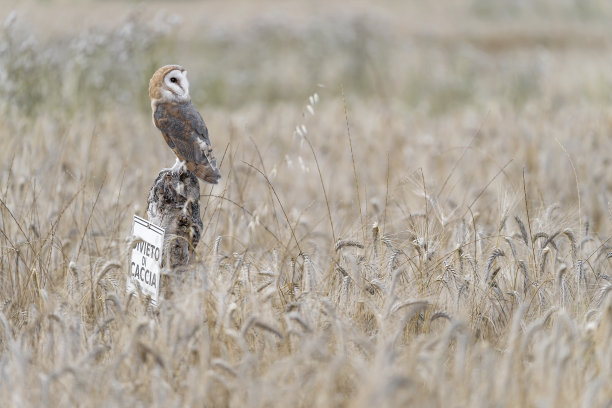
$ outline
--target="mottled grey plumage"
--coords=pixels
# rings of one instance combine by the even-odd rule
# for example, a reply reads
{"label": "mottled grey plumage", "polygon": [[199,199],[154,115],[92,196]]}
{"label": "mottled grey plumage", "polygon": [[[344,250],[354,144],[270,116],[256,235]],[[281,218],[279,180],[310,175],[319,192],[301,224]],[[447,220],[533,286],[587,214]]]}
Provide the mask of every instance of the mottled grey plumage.
{"label": "mottled grey plumage", "polygon": [[169,102],[157,104],[153,117],[155,125],[160,129],[167,143],[181,161],[185,162],[187,169],[193,172],[200,178],[209,183],[216,184],[221,176],[214,156],[208,135],[208,131],[204,121],[192,103],[188,102]]}

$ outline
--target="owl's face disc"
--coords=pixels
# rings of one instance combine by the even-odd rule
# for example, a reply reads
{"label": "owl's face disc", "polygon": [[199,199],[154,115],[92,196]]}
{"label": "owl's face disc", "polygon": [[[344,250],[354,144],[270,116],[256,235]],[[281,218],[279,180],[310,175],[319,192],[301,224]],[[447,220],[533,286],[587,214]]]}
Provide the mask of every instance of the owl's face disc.
{"label": "owl's face disc", "polygon": [[178,65],[168,65],[158,69],[150,80],[149,93],[151,99],[157,103],[172,102],[186,102],[190,100],[189,91],[189,83],[187,77],[187,71],[182,67]]}
{"label": "owl's face disc", "polygon": [[169,96],[175,97],[181,99],[187,99],[189,96],[189,83],[187,79],[187,71],[179,69],[173,69],[165,75],[162,88],[162,92],[170,92]]}

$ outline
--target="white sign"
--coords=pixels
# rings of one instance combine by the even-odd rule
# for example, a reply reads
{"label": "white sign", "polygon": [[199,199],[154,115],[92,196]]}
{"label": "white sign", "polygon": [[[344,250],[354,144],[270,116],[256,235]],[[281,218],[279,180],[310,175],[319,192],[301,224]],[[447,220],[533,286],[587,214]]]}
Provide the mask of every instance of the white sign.
{"label": "white sign", "polygon": [[134,220],[132,234],[138,241],[132,251],[130,266],[130,275],[127,281],[126,288],[128,293],[138,293],[137,287],[143,295],[150,297],[152,304],[157,305],[161,277],[160,270],[163,250],[164,229],[144,219],[134,215]]}

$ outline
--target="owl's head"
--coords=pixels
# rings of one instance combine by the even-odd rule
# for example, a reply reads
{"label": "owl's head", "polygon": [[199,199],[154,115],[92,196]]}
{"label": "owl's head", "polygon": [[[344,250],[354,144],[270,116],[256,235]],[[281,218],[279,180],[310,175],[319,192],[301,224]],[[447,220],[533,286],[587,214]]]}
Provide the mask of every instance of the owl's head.
{"label": "owl's head", "polygon": [[187,79],[187,71],[182,67],[178,65],[167,65],[158,69],[151,78],[149,86],[149,95],[152,102],[152,106],[155,111],[156,104],[168,102],[186,102],[190,100],[189,91],[189,83]]}

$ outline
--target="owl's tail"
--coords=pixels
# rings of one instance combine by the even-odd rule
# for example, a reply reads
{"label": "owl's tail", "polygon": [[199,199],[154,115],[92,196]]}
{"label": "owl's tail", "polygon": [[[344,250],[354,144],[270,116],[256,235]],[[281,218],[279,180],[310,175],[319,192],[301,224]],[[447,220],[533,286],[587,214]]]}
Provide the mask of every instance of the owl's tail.
{"label": "owl's tail", "polygon": [[217,184],[221,176],[219,170],[215,167],[208,165],[197,164],[194,171],[197,177],[211,184]]}

